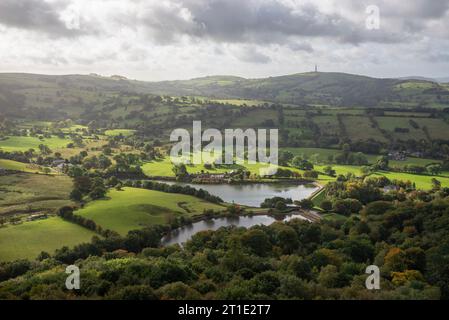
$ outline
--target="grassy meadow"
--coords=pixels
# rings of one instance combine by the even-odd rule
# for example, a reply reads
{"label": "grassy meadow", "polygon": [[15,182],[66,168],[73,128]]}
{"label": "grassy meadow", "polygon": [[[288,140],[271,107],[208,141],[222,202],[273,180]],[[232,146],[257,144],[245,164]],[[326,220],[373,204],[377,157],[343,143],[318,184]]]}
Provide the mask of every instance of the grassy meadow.
{"label": "grassy meadow", "polygon": [[[268,164],[261,163],[250,164],[246,162],[244,164],[220,165],[209,169],[205,167],[206,163],[198,164],[187,164],[186,166],[188,173],[192,174],[204,172],[211,173],[224,173],[232,171],[232,170],[245,169],[249,171],[253,174],[259,174],[268,168]],[[149,162],[145,163],[142,167],[143,172],[148,176],[153,176],[176,177],[172,169],[173,167],[173,163],[169,157],[164,157],[164,158]],[[294,171],[297,169],[291,169]]]}
{"label": "grassy meadow", "polygon": [[167,215],[172,214],[190,216],[197,214],[201,214],[205,209],[224,210],[223,206],[217,205],[192,196],[178,194],[166,193],[157,191],[134,188],[124,188],[121,192],[114,189],[109,191],[105,200],[98,200],[90,203],[75,213],[86,218],[91,219],[104,228],[110,229],[124,235],[130,230],[137,229],[154,224],[163,224],[167,222]]}
{"label": "grassy meadow", "polygon": [[[282,150],[291,152],[294,156],[301,156],[307,158],[307,159],[316,158],[319,162],[326,163],[328,162],[328,157],[341,153],[341,150],[334,149],[316,148],[282,148]],[[402,167],[406,165],[412,165],[425,166],[429,164],[438,163],[442,162],[439,160],[420,158],[408,157],[406,161],[402,161],[392,160],[389,161],[391,167]],[[370,164],[372,164],[376,162],[379,156],[379,155],[364,154]]]}
{"label": "grassy meadow", "polygon": [[71,247],[80,243],[89,242],[95,233],[74,223],[68,222],[58,217],[51,217],[44,220],[25,222],[18,225],[9,225],[0,227],[0,261],[9,261],[19,259],[33,258],[37,257],[40,252],[45,251],[51,254],[57,249],[63,246],[67,246]]}
{"label": "grassy meadow", "polygon": [[38,166],[33,166],[29,164],[24,163],[11,160],[4,159],[0,159],[0,169],[19,171],[30,173],[37,173],[41,172],[41,168]]}
{"label": "grassy meadow", "polygon": [[0,140],[0,148],[7,152],[20,151],[26,151],[30,149],[34,149],[35,151],[39,151],[39,145],[43,144],[47,146],[52,150],[65,147],[72,141],[64,138],[55,137],[40,139],[38,137],[22,136],[8,136],[4,140]]}
{"label": "grassy meadow", "polygon": [[135,132],[135,130],[125,129],[112,129],[110,130],[106,130],[105,133],[106,136],[118,136],[120,135],[126,137],[133,135]]}
{"label": "grassy meadow", "polygon": [[0,215],[6,215],[26,213],[53,213],[54,210],[62,206],[71,204],[69,196],[73,186],[73,182],[69,177],[60,175],[56,176],[21,173],[4,176],[0,176]]}

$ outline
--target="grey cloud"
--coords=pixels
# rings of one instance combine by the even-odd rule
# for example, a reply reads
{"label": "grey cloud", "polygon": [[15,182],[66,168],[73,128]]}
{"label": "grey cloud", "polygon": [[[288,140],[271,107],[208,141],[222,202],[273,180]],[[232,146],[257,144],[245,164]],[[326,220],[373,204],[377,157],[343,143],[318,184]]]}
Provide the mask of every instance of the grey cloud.
{"label": "grey cloud", "polygon": [[305,42],[300,43],[296,42],[293,42],[288,45],[288,47],[293,51],[302,51],[307,52],[309,53],[314,51],[313,47],[308,43],[303,43]]}
{"label": "grey cloud", "polygon": [[435,19],[443,17],[449,9],[449,1],[445,0],[416,0],[400,1],[396,2],[383,0],[381,4],[386,10],[386,14],[401,16],[405,19],[414,19],[418,18],[425,19]]}
{"label": "grey cloud", "polygon": [[[173,7],[162,6],[150,7],[143,19],[142,23],[147,26],[156,41],[163,44],[173,42],[178,36],[185,35],[196,38],[202,38],[231,43],[246,42],[262,44],[289,44],[293,38],[304,37],[317,37],[332,38],[339,42],[352,43],[369,42],[389,43],[400,41],[403,37],[391,32],[368,32],[363,24],[357,24],[337,14],[324,14],[311,4],[304,4],[299,9],[290,7],[278,1],[272,0],[259,1],[253,0],[186,0],[178,2],[172,1]],[[188,13],[187,19],[185,13]]]}
{"label": "grey cloud", "polygon": [[35,0],[0,0],[0,24],[16,28],[42,32],[54,36],[72,36],[80,33],[78,32],[80,31],[68,29],[63,21],[60,20],[58,12],[62,4],[60,3],[56,5],[45,1]]}
{"label": "grey cloud", "polygon": [[448,53],[438,52],[439,53],[434,53],[428,54],[425,56],[426,60],[433,62],[436,62],[449,63],[449,55]]}
{"label": "grey cloud", "polygon": [[67,65],[69,61],[65,58],[57,55],[53,53],[48,53],[43,56],[39,57],[30,57],[30,60],[37,64],[50,65],[56,65],[54,66],[63,65]]}
{"label": "grey cloud", "polygon": [[[379,8],[381,21],[383,28],[387,28],[408,36],[421,36],[434,33],[432,27],[432,23],[438,20],[442,22],[447,21],[447,16],[449,12],[449,1],[445,0],[412,0],[402,1],[380,0],[364,0],[360,1],[348,0],[335,0],[339,7],[344,9],[353,16],[358,16],[370,5],[375,5]],[[447,29],[449,27],[448,22],[446,22]]]}
{"label": "grey cloud", "polygon": [[271,58],[268,56],[260,52],[255,48],[251,47],[245,47],[239,51],[236,55],[240,60],[246,62],[250,63],[265,64],[271,62]]}

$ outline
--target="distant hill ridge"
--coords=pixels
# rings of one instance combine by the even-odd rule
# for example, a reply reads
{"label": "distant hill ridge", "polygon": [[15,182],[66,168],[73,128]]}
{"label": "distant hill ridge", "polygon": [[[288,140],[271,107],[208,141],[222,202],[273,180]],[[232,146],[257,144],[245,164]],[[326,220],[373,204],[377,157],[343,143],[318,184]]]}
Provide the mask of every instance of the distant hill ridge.
{"label": "distant hill ridge", "polygon": [[361,106],[368,107],[377,106],[385,102],[413,100],[415,96],[420,96],[431,102],[436,101],[449,93],[449,85],[429,81],[425,78],[419,79],[379,79],[366,76],[332,72],[309,72],[289,75],[255,79],[248,79],[241,77],[223,75],[202,77],[188,80],[183,80],[152,82],[130,80],[125,77],[117,75],[106,77],[97,74],[85,75],[45,75],[21,73],[0,73],[0,112],[2,107],[2,100],[4,105],[11,103],[11,93],[22,94],[28,90],[39,88],[52,88],[61,91],[73,88],[84,90],[134,92],[142,94],[152,94],[178,96],[204,96],[214,98],[230,98],[253,99],[273,102],[303,105],[308,104],[322,104],[336,106]]}

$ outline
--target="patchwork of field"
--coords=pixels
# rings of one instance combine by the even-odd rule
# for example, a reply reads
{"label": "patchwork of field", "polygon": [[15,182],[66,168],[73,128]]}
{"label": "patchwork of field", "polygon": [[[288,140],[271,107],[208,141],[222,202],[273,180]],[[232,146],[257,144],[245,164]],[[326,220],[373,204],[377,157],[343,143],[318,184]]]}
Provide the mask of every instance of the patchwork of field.
{"label": "patchwork of field", "polygon": [[362,108],[323,108],[322,112],[327,114],[331,114],[335,116],[339,114],[344,115],[363,115],[366,113],[366,109]]}
{"label": "patchwork of field", "polygon": [[340,130],[337,118],[336,116],[332,116],[328,115],[329,116],[315,116],[313,119],[314,123],[315,123],[319,126],[321,133],[323,133],[331,135],[336,135],[340,133]]}
{"label": "patchwork of field", "polygon": [[[210,173],[214,174],[221,173],[227,173],[241,169],[247,170],[253,175],[267,175],[270,169],[270,164],[260,162],[253,164],[251,164],[246,161],[242,164],[224,165],[218,165],[211,169],[205,168],[205,163],[201,164],[189,164],[185,166],[189,174]],[[150,177],[175,177],[173,170],[174,165],[169,156],[161,159],[145,163],[142,167],[144,174]],[[304,171],[296,168],[280,166],[277,166],[278,168],[285,169],[302,174],[304,173]],[[327,178],[323,175],[320,175],[319,178]]]}
{"label": "patchwork of field", "polygon": [[[282,148],[281,150],[287,151],[291,152],[294,156],[300,156],[306,159],[310,160],[315,159],[319,162],[324,163],[328,163],[329,156],[334,156],[341,153],[341,150],[334,149],[316,148]],[[410,165],[425,166],[431,164],[438,163],[442,162],[439,160],[420,158],[408,157],[405,161],[391,160],[389,162],[391,167],[398,167],[400,168],[406,165]],[[370,164],[374,164],[380,155],[364,154]]]}
{"label": "patchwork of field", "polygon": [[[392,135],[397,139],[403,140],[405,141],[409,139],[419,140],[423,139],[427,139],[422,127],[415,128],[411,125],[411,121],[414,121],[416,123],[420,122],[422,123],[421,119],[415,119],[404,117],[377,117],[375,118],[379,125],[380,129],[386,130],[388,132]],[[398,132],[394,129],[407,129],[409,132]]]}
{"label": "patchwork of field", "polygon": [[39,137],[21,136],[11,136],[4,139],[5,140],[0,140],[0,149],[10,152],[15,151],[21,151],[23,152],[33,148],[35,151],[39,151],[39,145],[43,144],[47,146],[52,150],[54,149],[66,147],[72,141],[68,139],[63,139],[58,137],[54,137],[42,139],[37,138]]}
{"label": "patchwork of field", "polygon": [[430,137],[433,139],[437,139],[448,140],[449,134],[449,126],[446,122],[441,119],[425,118],[421,119],[419,119],[418,123],[419,123],[421,127],[426,127],[429,132]]}
{"label": "patchwork of field", "polygon": [[273,125],[277,125],[278,119],[277,113],[275,110],[265,109],[255,109],[244,116],[236,118],[232,123],[233,128],[249,128],[266,127],[265,123],[268,121],[271,121]]}
{"label": "patchwork of field", "polygon": [[52,253],[63,246],[67,246],[71,247],[80,243],[89,242],[95,233],[74,223],[68,222],[58,217],[51,217],[46,219],[37,221],[27,222],[17,225],[9,225],[0,227],[0,261],[9,261],[19,259],[31,259],[37,257],[41,251]]}
{"label": "patchwork of field", "polygon": [[383,142],[387,142],[387,139],[381,135],[379,131],[367,117],[361,116],[350,116],[341,118],[346,129],[347,135],[356,141],[359,140],[363,140],[374,139]]}
{"label": "patchwork of field", "polygon": [[[336,171],[336,175],[344,175],[351,173],[357,176],[361,176],[361,167],[353,165],[345,165],[327,164],[328,155],[333,155],[342,152],[338,150],[314,148],[284,148],[281,150],[287,150],[291,152],[295,155],[299,155],[309,159],[313,157],[323,162],[321,165],[315,165],[314,169],[319,172],[318,182],[325,184],[334,180],[337,178],[328,176],[322,173],[325,167],[329,165]],[[415,182],[418,189],[428,190],[432,188],[431,179],[435,178],[441,182],[443,187],[449,186],[449,176],[445,173],[438,176],[424,175],[418,175],[406,173],[386,172],[378,172],[375,174],[385,176],[390,179],[394,179]],[[208,170],[202,165],[187,165],[187,171],[192,174],[198,173],[202,171],[212,173],[223,173],[242,168],[251,172],[251,174],[259,174],[268,167],[265,163],[250,164],[246,163],[241,166],[234,165],[213,170]],[[148,162],[141,167],[147,176],[168,177],[175,177],[173,170],[172,172],[173,165],[168,157],[158,161]],[[430,159],[412,158],[408,158],[407,161],[390,161],[390,166],[395,167],[402,167],[406,165],[416,165],[423,166],[434,163],[439,163],[440,161]],[[366,155],[370,164],[375,163],[379,156],[373,155]],[[295,168],[278,166],[279,168],[286,169],[302,174],[305,172]]]}
{"label": "patchwork of field", "polygon": [[103,139],[94,139],[86,138],[84,139],[83,140],[83,147],[78,147],[68,148],[62,147],[64,148],[57,148],[52,150],[52,151],[57,152],[59,152],[63,158],[69,158],[72,156],[78,155],[81,151],[87,151],[90,156],[96,155],[98,156],[102,151],[102,147],[107,144],[107,141]]}
{"label": "patchwork of field", "polygon": [[54,176],[22,173],[4,176],[0,176],[0,215],[41,213],[53,213],[54,210],[62,206],[71,204],[69,197],[73,184],[71,178],[64,176]]}
{"label": "patchwork of field", "polygon": [[141,228],[153,224],[162,224],[167,223],[167,217],[169,214],[190,216],[203,213],[203,210],[210,209],[217,211],[226,209],[222,206],[205,201],[195,197],[181,194],[166,193],[157,191],[134,188],[123,188],[123,191],[110,190],[107,195],[108,199],[104,200],[98,200],[88,204],[83,208],[75,213],[86,218],[91,219],[104,228],[113,230],[125,236],[128,231]]}

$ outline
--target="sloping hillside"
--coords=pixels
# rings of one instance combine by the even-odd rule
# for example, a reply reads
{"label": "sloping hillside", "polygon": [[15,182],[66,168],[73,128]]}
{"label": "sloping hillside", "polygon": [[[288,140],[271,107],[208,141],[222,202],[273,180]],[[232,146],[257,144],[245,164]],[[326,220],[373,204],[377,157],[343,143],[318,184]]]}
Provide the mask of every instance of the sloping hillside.
{"label": "sloping hillside", "polygon": [[420,80],[377,79],[363,76],[340,73],[317,73],[316,72],[258,79],[248,79],[230,76],[213,76],[180,81],[149,82],[130,80],[120,76],[104,77],[97,75],[77,75],[55,76],[28,74],[0,74],[0,112],[6,115],[19,116],[25,113],[31,113],[38,117],[49,119],[54,118],[77,117],[98,107],[111,103],[122,93],[151,94],[177,96],[203,96],[217,98],[232,98],[251,99],[300,105],[314,104],[318,105],[374,107],[389,104],[395,106],[429,106],[449,104],[449,87],[443,84]]}

